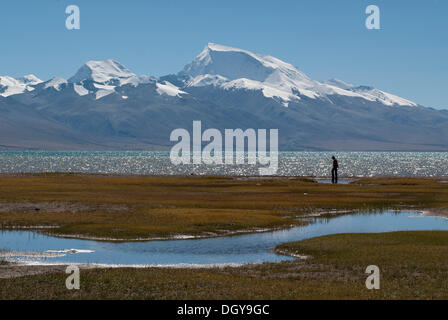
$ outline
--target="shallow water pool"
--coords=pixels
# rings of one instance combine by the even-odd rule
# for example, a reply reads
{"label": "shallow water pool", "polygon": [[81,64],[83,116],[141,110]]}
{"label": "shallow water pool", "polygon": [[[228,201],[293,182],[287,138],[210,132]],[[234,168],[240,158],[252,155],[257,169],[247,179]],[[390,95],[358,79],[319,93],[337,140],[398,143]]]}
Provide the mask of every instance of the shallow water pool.
{"label": "shallow water pool", "polygon": [[[115,243],[53,237],[30,231],[0,231],[0,249],[23,252],[58,252],[59,256],[50,257],[40,256],[21,256],[7,259],[30,263],[91,263],[113,265],[138,265],[142,266],[155,265],[199,265],[238,264],[271,262],[294,259],[271,252],[276,246],[282,243],[301,240],[324,235],[340,233],[369,233],[412,230],[448,230],[448,220],[435,217],[422,217],[416,212],[405,211],[401,212],[388,211],[383,213],[367,213],[342,216],[329,219],[319,218],[312,218],[313,223],[308,225],[279,231],[206,239]],[[66,252],[70,249],[82,250],[77,253]]]}
{"label": "shallow water pool", "polygon": [[[330,179],[315,179],[316,182],[321,183],[328,184],[332,184],[332,180]],[[352,179],[338,179],[338,184],[348,184],[352,182],[354,180]]]}

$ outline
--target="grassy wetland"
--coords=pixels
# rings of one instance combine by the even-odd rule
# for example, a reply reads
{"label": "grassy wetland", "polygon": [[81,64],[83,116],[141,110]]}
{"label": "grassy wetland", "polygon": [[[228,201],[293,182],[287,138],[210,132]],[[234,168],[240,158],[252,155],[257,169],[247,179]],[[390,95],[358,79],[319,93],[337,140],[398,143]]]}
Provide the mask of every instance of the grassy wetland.
{"label": "grassy wetland", "polygon": [[296,218],[317,213],[332,215],[332,211],[349,211],[410,208],[419,209],[448,207],[448,184],[429,179],[362,179],[346,185],[319,184],[308,178],[281,178],[253,179],[226,177],[109,176],[52,174],[46,175],[0,176],[0,224],[3,229],[14,228],[53,227],[44,231],[55,235],[73,235],[86,238],[110,238],[127,240],[139,238],[168,238],[178,235],[204,236],[246,232],[261,229],[283,228],[303,223]]}
{"label": "grassy wetland", "polygon": [[[278,263],[269,263],[232,268],[196,269],[146,268],[139,269],[131,268],[97,269],[81,270],[81,290],[68,291],[65,287],[66,275],[63,268],[53,270],[49,273],[0,280],[0,299],[448,299],[448,232],[399,232],[379,234],[346,234],[321,237],[284,245],[280,248],[311,255],[310,259]],[[381,290],[367,290],[365,286],[366,275],[365,268],[371,264],[378,264],[381,268]]]}
{"label": "grassy wetland", "polygon": [[[303,223],[296,218],[317,214],[329,216],[359,211],[390,209],[404,209],[423,210],[429,214],[447,216],[448,200],[448,184],[435,179],[401,178],[379,178],[359,179],[347,185],[319,184],[308,178],[278,178],[254,179],[241,177],[113,176],[66,174],[4,175],[0,177],[0,223],[2,229],[31,229],[44,226],[53,228],[37,230],[54,235],[68,235],[87,238],[130,240],[140,238],[169,238],[177,235],[214,236],[290,227]],[[309,259],[238,267],[198,269],[144,268],[103,268],[82,270],[82,287],[75,292],[66,290],[64,268],[55,268],[44,273],[26,271],[18,276],[0,278],[0,299],[74,299],[78,298],[97,299],[107,298],[126,299],[408,299],[448,299],[448,232],[417,231],[374,234],[343,234],[326,236],[280,245],[277,250],[291,254],[308,255]],[[370,291],[365,288],[365,268],[372,264],[381,264],[381,290]],[[0,274],[10,271],[20,267],[5,263],[0,263]]]}

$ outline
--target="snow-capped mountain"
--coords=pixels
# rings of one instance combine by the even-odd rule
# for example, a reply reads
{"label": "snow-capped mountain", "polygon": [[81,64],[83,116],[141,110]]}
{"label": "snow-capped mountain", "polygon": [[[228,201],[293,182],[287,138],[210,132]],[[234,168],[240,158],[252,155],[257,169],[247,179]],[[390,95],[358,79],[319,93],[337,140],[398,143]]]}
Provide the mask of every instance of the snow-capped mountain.
{"label": "snow-capped mountain", "polygon": [[145,76],[138,76],[130,71],[130,70],[115,60],[110,59],[103,61],[89,61],[80,68],[75,75],[68,80],[69,83],[73,83],[75,92],[81,96],[93,93],[96,99],[100,99],[110,94],[114,93],[116,88],[121,86],[128,85],[138,86],[139,84],[148,83],[155,80],[153,77]]}
{"label": "snow-capped mountain", "polygon": [[55,78],[43,81],[32,75],[21,78],[0,77],[0,148],[19,149],[124,150],[167,150],[173,145],[169,140],[171,130],[179,128],[191,128],[193,120],[200,120],[208,127],[223,130],[227,128],[279,128],[279,150],[385,150],[389,151],[436,150],[448,151],[448,112],[424,107],[408,100],[372,87],[355,85],[336,79],[321,82],[312,79],[293,65],[270,56],[256,54],[246,50],[210,43],[180,73],[159,77],[136,74],[115,60],[87,61],[70,79]]}
{"label": "snow-capped mountain", "polygon": [[288,102],[292,100],[299,100],[303,97],[314,99],[325,99],[332,95],[338,95],[361,98],[371,101],[377,101],[391,106],[395,105],[404,106],[417,106],[417,104],[410,101],[373,88],[361,87],[346,84],[339,80],[332,80],[322,83],[311,79],[305,74],[292,65],[270,56],[255,54],[245,50],[209,43],[201,53],[189,64],[185,68],[182,73],[190,77],[187,83],[188,86],[205,86],[212,85],[227,89],[237,89],[258,90],[262,91],[264,96],[270,98],[278,98],[283,101],[283,105],[288,106]]}
{"label": "snow-capped mountain", "polygon": [[52,78],[52,79],[44,83],[44,89],[52,88],[57,91],[60,91],[63,86],[68,84],[68,81],[62,78],[59,78],[55,77],[57,78]]}
{"label": "snow-capped mountain", "polygon": [[12,77],[6,76],[0,76],[0,96],[7,97],[12,95],[24,93],[25,92],[34,90],[33,85],[43,82],[35,76],[31,74],[17,79]]}
{"label": "snow-capped mountain", "polygon": [[179,97],[184,94],[189,94],[167,81],[161,81],[163,82],[158,82],[156,83],[157,91],[160,95],[166,95],[175,97]]}
{"label": "snow-capped mountain", "polygon": [[89,61],[82,66],[77,72],[74,76],[69,79],[69,82],[74,83],[81,82],[85,80],[89,80],[100,83],[107,84],[111,84],[122,85],[138,77],[128,69],[119,63],[111,59],[103,61]]}
{"label": "snow-capped mountain", "polygon": [[351,92],[358,94],[365,99],[372,101],[377,101],[390,106],[398,105],[399,106],[417,106],[416,103],[389,93],[380,90],[369,86],[356,86],[337,79],[331,79],[324,82],[325,84],[343,89],[344,91]]}
{"label": "snow-capped mountain", "polygon": [[[262,92],[265,97],[281,100],[283,105],[287,107],[291,100],[299,101],[304,97],[314,99],[326,99],[330,96],[337,95],[362,98],[371,101],[375,101],[392,106],[418,106],[414,102],[368,86],[355,86],[336,79],[320,82],[313,80],[297,68],[272,56],[260,55],[244,50],[216,44],[210,42],[199,55],[179,73],[185,87],[215,86],[228,90],[252,90]],[[61,85],[71,83],[75,92],[80,96],[94,94],[96,100],[116,92],[116,88],[127,85],[137,86],[141,84],[155,83],[160,94],[178,96],[185,93],[182,89],[167,81],[157,82],[158,78],[142,75],[137,75],[115,60],[110,59],[103,61],[87,61],[68,81],[61,78],[54,78],[46,82],[44,89],[51,87],[59,91]],[[43,82],[32,74],[19,79],[8,77],[0,77],[0,84],[3,88],[2,96],[8,96],[34,90],[33,86]]]}

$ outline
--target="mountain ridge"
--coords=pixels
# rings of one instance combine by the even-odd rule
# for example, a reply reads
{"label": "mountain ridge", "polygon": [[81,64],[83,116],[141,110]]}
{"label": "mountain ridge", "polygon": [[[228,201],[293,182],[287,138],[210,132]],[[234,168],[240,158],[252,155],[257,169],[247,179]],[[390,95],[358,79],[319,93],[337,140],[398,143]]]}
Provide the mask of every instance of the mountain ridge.
{"label": "mountain ridge", "polygon": [[[55,78],[43,81],[32,75],[21,80],[8,77],[0,77],[0,97],[3,113],[10,114],[0,131],[0,145],[16,148],[33,148],[37,145],[54,149],[56,145],[63,149],[88,150],[165,150],[170,148],[169,134],[176,128],[190,128],[193,120],[202,120],[204,125],[222,130],[226,128],[276,128],[280,130],[280,149],[290,151],[298,150],[397,151],[448,151],[448,113],[421,106],[411,101],[372,87],[353,85],[337,79],[320,82],[312,79],[293,65],[271,56],[256,54],[246,50],[210,43],[182,70],[176,74],[159,77],[137,75],[120,63],[112,59],[101,61],[87,61],[70,79]],[[37,124],[28,126],[39,132],[39,123],[54,128],[51,135],[38,143],[33,139],[18,141],[17,137],[23,137],[25,130],[32,137],[42,136],[23,128],[23,123],[29,123],[31,118]],[[11,116],[14,108],[22,111]],[[71,133],[74,139],[66,139]]]}

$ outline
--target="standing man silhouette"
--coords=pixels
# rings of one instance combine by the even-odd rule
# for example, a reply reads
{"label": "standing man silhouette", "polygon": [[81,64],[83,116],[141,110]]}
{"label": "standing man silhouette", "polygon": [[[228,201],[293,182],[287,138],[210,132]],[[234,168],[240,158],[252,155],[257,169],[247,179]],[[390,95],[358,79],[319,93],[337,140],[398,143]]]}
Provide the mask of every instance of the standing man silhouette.
{"label": "standing man silhouette", "polygon": [[334,155],[333,157],[332,155],[333,162],[332,173],[332,182],[333,184],[337,184],[338,182],[338,162]]}

